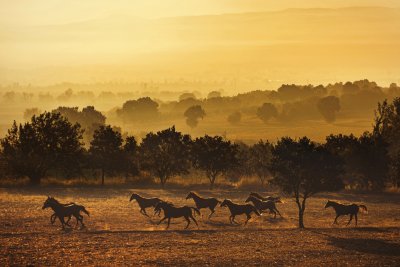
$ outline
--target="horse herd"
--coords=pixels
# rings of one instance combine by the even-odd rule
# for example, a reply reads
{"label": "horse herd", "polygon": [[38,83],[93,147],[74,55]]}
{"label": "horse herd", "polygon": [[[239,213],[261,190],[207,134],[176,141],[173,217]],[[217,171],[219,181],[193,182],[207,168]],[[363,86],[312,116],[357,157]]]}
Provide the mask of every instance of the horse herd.
{"label": "horse herd", "polygon": [[[235,221],[235,217],[243,214],[247,216],[244,226],[251,218],[251,214],[253,213],[260,217],[263,212],[268,211],[276,218],[277,214],[282,217],[276,206],[277,203],[283,203],[279,197],[266,196],[264,197],[257,193],[250,193],[244,204],[239,204],[227,199],[223,200],[222,202],[215,198],[204,198],[194,192],[190,192],[186,197],[186,200],[193,199],[195,207],[187,206],[177,206],[170,202],[164,201],[159,198],[146,198],[134,193],[131,196],[129,201],[136,200],[140,209],[140,213],[149,218],[145,208],[154,208],[154,214],[160,216],[162,210],[165,216],[157,223],[159,224],[167,219],[167,229],[169,228],[171,219],[183,217],[187,221],[186,230],[192,221],[198,226],[198,224],[195,218],[195,214],[201,215],[200,209],[209,209],[210,213],[208,216],[209,220],[215,212],[215,209],[219,203],[221,207],[227,207],[230,213],[229,220],[231,224],[240,224]],[[58,217],[63,229],[67,226],[71,227],[70,222],[72,215],[76,220],[76,228],[79,224],[84,227],[82,212],[89,216],[89,212],[82,205],[78,205],[73,202],[62,204],[53,197],[49,196],[44,203],[42,209],[51,208],[54,212],[49,219],[52,225]],[[328,200],[324,208],[332,207],[336,211],[336,216],[333,224],[337,224],[337,220],[340,216],[347,215],[351,215],[347,224],[348,226],[355,217],[355,225],[357,225],[357,215],[360,210],[367,212],[367,207],[364,205],[353,204],[347,205]]]}

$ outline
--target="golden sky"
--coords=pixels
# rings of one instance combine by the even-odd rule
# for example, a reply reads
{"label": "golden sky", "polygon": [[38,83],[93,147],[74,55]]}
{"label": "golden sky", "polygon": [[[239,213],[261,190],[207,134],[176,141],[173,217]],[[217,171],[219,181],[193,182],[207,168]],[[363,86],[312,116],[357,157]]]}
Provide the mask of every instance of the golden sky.
{"label": "golden sky", "polygon": [[367,78],[385,84],[400,81],[400,52],[400,0],[306,0],[302,1],[242,0],[84,0],[37,0],[33,1],[19,0],[0,0],[0,85],[14,82],[44,84],[63,82],[138,81],[147,80],[222,80],[244,90],[274,87],[280,83],[324,83]]}

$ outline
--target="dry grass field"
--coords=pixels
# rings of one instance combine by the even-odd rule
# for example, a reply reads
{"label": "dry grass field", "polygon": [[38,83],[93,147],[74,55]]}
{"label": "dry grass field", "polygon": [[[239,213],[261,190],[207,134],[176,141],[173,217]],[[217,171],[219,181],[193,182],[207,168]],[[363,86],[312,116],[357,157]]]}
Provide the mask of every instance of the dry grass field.
{"label": "dry grass field", "polygon": [[[156,225],[159,219],[156,215],[148,219],[139,213],[137,203],[129,202],[129,196],[134,191],[145,196],[158,196],[179,205],[193,205],[192,200],[184,200],[188,190],[169,190],[105,188],[66,188],[42,187],[34,189],[0,189],[0,266],[17,265],[51,266],[120,265],[196,265],[201,266],[212,265],[227,266],[238,265],[281,266],[285,265],[298,266],[341,266],[345,265],[360,266],[395,266],[400,264],[400,194],[351,194],[346,192],[334,194],[320,194],[308,202],[305,218],[306,230],[300,230],[296,228],[297,209],[294,202],[288,198],[283,199],[285,203],[277,205],[284,218],[273,219],[267,212],[260,217],[253,217],[247,225],[229,225],[227,209],[218,207],[214,218],[207,220],[208,211],[202,209],[202,217],[198,217],[199,227],[191,224],[188,230],[183,230],[186,224],[183,218],[173,220],[169,230],[165,230],[166,224]],[[86,206],[91,215],[84,218],[87,228],[62,231],[58,221],[52,226],[49,221],[51,210],[41,210],[47,195],[51,195],[63,202],[75,201]],[[347,218],[341,218],[339,226],[331,226],[335,212],[330,209],[325,210],[324,205],[327,199],[348,202],[364,203],[368,208],[369,214],[360,214],[358,227],[346,227]],[[243,202],[249,192],[228,190],[204,191],[199,190],[199,194],[220,198],[229,198],[238,202]],[[244,222],[244,217],[239,217],[238,222]]]}

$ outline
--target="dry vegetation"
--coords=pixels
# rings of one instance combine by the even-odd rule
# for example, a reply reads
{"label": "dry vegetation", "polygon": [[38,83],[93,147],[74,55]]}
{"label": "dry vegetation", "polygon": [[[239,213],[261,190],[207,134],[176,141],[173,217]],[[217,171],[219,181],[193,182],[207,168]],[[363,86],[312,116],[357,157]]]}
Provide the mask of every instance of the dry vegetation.
{"label": "dry vegetation", "polygon": [[[128,202],[130,194],[134,191],[147,196],[159,196],[180,205],[192,205],[192,200],[185,201],[187,190],[172,190],[101,188],[65,188],[43,187],[21,189],[1,189],[0,194],[0,265],[50,265],[54,266],[67,265],[197,265],[296,265],[300,266],[333,265],[379,266],[398,265],[400,258],[400,196],[396,194],[354,194],[346,192],[335,194],[320,194],[308,202],[305,220],[306,230],[296,230],[297,208],[291,198],[284,198],[284,203],[279,205],[283,218],[272,219],[268,214],[252,219],[247,226],[231,226],[228,221],[228,211],[224,208],[218,208],[212,220],[207,220],[208,211],[203,210],[203,216],[199,220],[199,228],[192,224],[187,231],[182,230],[186,224],[182,218],[173,220],[169,230],[165,230],[165,224],[157,225],[158,217],[147,218],[139,213],[137,204]],[[91,213],[91,218],[84,217],[88,229],[78,230],[62,231],[59,224],[51,226],[49,220],[52,211],[40,209],[47,194],[53,195],[63,202],[73,201],[85,205]],[[348,218],[342,218],[338,227],[331,226],[334,216],[333,210],[325,210],[324,206],[326,199],[367,204],[369,214],[360,214],[358,228],[344,226]],[[215,191],[198,191],[203,195],[215,196],[220,199],[227,197],[242,203],[249,192],[245,191],[219,189]],[[237,220],[243,222],[244,217]]]}

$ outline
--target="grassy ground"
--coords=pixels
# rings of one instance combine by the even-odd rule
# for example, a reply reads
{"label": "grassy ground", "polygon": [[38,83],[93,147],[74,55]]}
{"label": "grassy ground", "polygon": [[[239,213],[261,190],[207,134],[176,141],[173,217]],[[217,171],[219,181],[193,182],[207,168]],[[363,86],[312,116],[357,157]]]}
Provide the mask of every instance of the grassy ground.
{"label": "grassy ground", "polygon": [[[296,229],[297,209],[292,199],[284,198],[285,203],[277,205],[284,218],[274,219],[268,214],[252,218],[248,225],[233,226],[228,223],[228,209],[218,207],[214,218],[207,220],[208,210],[202,210],[202,217],[198,217],[199,227],[191,224],[188,231],[183,230],[186,224],[183,218],[173,220],[169,230],[165,230],[166,224],[157,225],[159,218],[155,216],[147,218],[140,214],[136,203],[129,202],[129,196],[134,191],[145,196],[157,196],[173,202],[177,205],[192,205],[192,200],[185,200],[187,190],[168,190],[104,188],[42,188],[32,189],[0,189],[0,266],[12,265],[141,265],[278,265],[314,266],[319,265],[391,266],[398,265],[400,261],[400,194],[356,194],[344,193],[319,195],[308,202],[305,218],[306,230]],[[84,217],[88,228],[62,231],[58,222],[53,226],[48,222],[52,211],[40,209],[47,195],[52,195],[63,202],[74,201],[85,206],[92,213],[90,217]],[[348,218],[341,218],[339,226],[331,227],[334,216],[333,210],[325,210],[324,205],[327,199],[366,204],[370,213],[359,215],[359,227],[345,227]],[[229,198],[237,202],[243,202],[249,192],[245,191],[218,190],[213,192],[207,191],[199,191],[201,195],[213,196],[220,199]],[[238,221],[243,222],[245,217],[239,217]]]}

